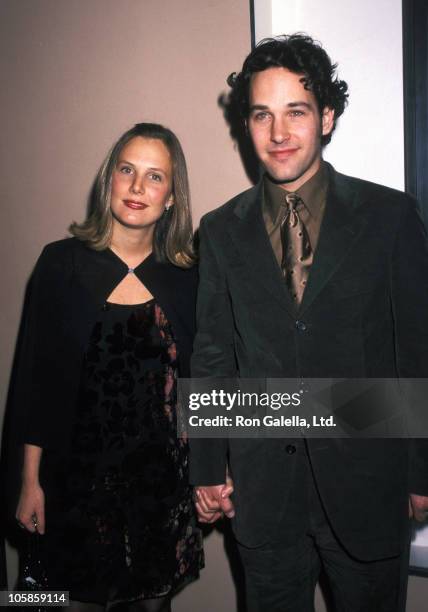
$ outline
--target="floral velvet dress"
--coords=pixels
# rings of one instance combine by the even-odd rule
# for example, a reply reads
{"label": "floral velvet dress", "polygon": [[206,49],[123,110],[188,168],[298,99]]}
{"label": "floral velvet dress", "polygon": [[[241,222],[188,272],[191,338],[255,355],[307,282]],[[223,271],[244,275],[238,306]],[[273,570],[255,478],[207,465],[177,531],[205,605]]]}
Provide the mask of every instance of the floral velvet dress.
{"label": "floral velvet dress", "polygon": [[170,594],[197,576],[203,564],[202,537],[196,524],[188,475],[187,443],[176,435],[176,387],[178,360],[177,350],[170,325],[159,305],[153,299],[141,305],[105,304],[93,328],[84,359],[79,407],[77,412],[70,458],[65,462],[47,453],[43,467],[46,483],[46,542],[50,587],[69,590],[71,599],[108,604],[142,598],[153,598]]}

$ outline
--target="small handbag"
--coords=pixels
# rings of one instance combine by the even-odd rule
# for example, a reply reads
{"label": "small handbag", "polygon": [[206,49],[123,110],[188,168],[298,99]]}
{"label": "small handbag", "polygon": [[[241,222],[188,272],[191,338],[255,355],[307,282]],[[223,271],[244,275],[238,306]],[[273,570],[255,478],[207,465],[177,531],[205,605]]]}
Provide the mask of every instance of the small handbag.
{"label": "small handbag", "polygon": [[[24,551],[20,566],[21,567],[17,583],[16,590],[20,591],[33,592],[47,591],[49,587],[46,569],[42,554],[42,547],[40,539],[42,536],[38,532],[26,534],[26,542],[24,546]],[[39,603],[30,608],[35,612],[45,612],[49,609]]]}

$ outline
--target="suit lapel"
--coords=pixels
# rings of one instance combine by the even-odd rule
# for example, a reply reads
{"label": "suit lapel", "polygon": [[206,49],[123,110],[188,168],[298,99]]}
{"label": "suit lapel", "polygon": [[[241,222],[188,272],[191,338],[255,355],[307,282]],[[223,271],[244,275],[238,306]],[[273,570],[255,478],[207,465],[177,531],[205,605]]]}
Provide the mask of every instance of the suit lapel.
{"label": "suit lapel", "polygon": [[299,311],[299,316],[308,308],[332,276],[353,247],[361,232],[366,226],[366,221],[356,214],[356,208],[359,203],[355,193],[349,186],[345,177],[337,173],[329,165],[330,179],[325,212],[321,227],[318,245],[314,257],[314,261],[310,273]]}
{"label": "suit lapel", "polygon": [[295,307],[285,284],[279,267],[275,258],[265,226],[262,213],[263,189],[263,181],[260,181],[257,186],[245,193],[241,198],[235,209],[236,222],[228,227],[229,234],[248,268],[252,278],[261,285],[261,289],[266,291],[279,302],[289,315],[295,318]]}

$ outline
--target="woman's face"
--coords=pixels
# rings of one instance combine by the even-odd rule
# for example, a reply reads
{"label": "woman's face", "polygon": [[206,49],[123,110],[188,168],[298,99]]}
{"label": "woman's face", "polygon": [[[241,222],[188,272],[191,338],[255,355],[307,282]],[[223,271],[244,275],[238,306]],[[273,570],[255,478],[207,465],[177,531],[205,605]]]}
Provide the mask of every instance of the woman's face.
{"label": "woman's face", "polygon": [[123,147],[112,175],[111,208],[114,226],[118,224],[131,229],[140,229],[149,230],[152,234],[156,223],[162,215],[167,205],[173,205],[172,186],[172,176],[173,172],[171,156],[166,146],[161,140],[136,136]]}

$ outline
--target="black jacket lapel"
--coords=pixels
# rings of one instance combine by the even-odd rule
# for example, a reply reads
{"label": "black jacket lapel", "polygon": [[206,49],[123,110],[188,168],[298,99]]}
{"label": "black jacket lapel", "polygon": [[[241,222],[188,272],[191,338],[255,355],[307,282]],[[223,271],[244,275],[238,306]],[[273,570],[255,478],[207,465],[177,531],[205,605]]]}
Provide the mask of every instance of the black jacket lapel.
{"label": "black jacket lapel", "polygon": [[281,272],[274,255],[265,226],[262,213],[263,183],[261,180],[254,188],[243,194],[235,209],[235,223],[229,226],[228,231],[238,251],[251,271],[252,279],[261,285],[261,290],[265,290],[276,299],[289,315],[295,318],[295,307],[283,279]]}
{"label": "black jacket lapel", "polygon": [[321,227],[318,245],[299,312],[300,315],[308,308],[335,272],[351,249],[361,232],[366,226],[366,221],[357,214],[357,207],[360,203],[354,191],[349,188],[344,177],[337,173],[329,165],[330,179],[325,212]]}

